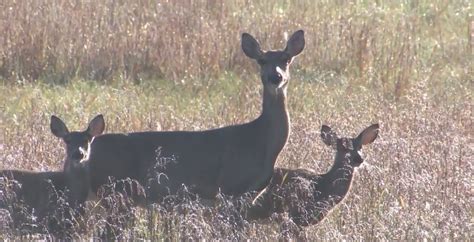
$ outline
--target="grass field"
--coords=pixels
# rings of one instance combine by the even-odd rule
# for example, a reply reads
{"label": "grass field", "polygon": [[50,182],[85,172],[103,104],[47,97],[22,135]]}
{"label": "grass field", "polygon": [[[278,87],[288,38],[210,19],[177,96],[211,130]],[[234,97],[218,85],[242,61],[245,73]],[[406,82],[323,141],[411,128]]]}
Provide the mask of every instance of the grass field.
{"label": "grass field", "polygon": [[[358,171],[349,196],[321,224],[305,229],[308,240],[400,240],[437,239],[468,240],[474,238],[474,156],[472,115],[473,105],[473,68],[474,22],[472,4],[468,1],[383,1],[376,4],[365,1],[343,1],[281,0],[272,2],[192,0],[180,1],[74,1],[4,1],[0,14],[0,79],[0,169],[17,168],[41,171],[62,169],[62,143],[49,132],[49,118],[53,113],[66,121],[71,130],[84,129],[88,121],[98,113],[105,114],[107,132],[122,132],[156,130],[200,130],[247,122],[258,116],[261,109],[261,85],[256,64],[244,56],[240,48],[240,33],[249,32],[260,40],[264,48],[282,48],[285,36],[300,28],[305,30],[306,44],[304,52],[294,61],[288,93],[288,106],[292,124],[290,139],[278,160],[278,167],[308,168],[324,173],[331,165],[334,153],[320,141],[319,131],[322,124],[328,124],[345,136],[354,136],[371,123],[381,123],[380,137],[364,150],[368,158]],[[278,224],[252,222],[238,228],[221,213],[210,219],[194,204],[195,213],[165,215],[175,223],[174,238],[273,239],[282,237]],[[120,236],[131,239],[162,239],[163,219],[148,210],[131,210],[133,225],[125,226]],[[87,213],[85,229],[77,230],[77,236],[89,237],[106,226],[101,214]],[[18,238],[18,232],[5,225],[1,229],[0,238]]]}

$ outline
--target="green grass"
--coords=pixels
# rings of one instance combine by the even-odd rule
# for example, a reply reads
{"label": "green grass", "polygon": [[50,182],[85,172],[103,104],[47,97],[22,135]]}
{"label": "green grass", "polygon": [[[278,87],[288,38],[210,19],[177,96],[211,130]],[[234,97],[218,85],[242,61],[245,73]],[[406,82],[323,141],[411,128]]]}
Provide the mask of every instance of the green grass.
{"label": "green grass", "polygon": [[[241,53],[239,36],[244,30],[254,34],[265,48],[281,48],[284,32],[305,29],[307,46],[292,66],[292,77],[288,92],[288,106],[292,123],[290,140],[279,157],[278,166],[313,169],[323,174],[329,167],[334,155],[319,139],[321,124],[328,124],[343,135],[352,136],[371,123],[381,123],[380,137],[364,151],[368,157],[357,173],[349,196],[321,224],[305,229],[309,240],[403,240],[438,239],[467,240],[474,237],[472,196],[474,151],[472,146],[473,74],[472,4],[468,1],[383,1],[377,4],[367,1],[287,1],[265,2],[231,1],[215,2],[202,0],[189,2],[160,2],[160,8],[152,1],[126,1],[111,7],[115,1],[90,2],[78,1],[76,5],[63,1],[34,1],[12,2],[0,11],[0,29],[9,33],[0,37],[0,130],[0,168],[17,168],[46,171],[62,169],[63,144],[49,132],[49,116],[55,114],[62,118],[71,130],[85,129],[88,121],[100,112],[106,116],[106,132],[125,132],[151,130],[202,130],[250,121],[261,112],[261,85],[255,65]],[[192,204],[187,208],[194,211],[186,215],[175,213],[160,216],[141,209],[131,211],[133,225],[125,226],[124,238],[163,239],[164,218],[175,219],[172,233],[175,239],[183,238],[272,239],[281,238],[279,224],[252,222],[239,229],[215,212]],[[86,215],[86,229],[78,235],[91,238],[94,229],[104,229],[103,214],[91,212]],[[9,237],[14,231],[0,227],[0,238]],[[42,5],[44,11],[34,15],[36,5]]]}

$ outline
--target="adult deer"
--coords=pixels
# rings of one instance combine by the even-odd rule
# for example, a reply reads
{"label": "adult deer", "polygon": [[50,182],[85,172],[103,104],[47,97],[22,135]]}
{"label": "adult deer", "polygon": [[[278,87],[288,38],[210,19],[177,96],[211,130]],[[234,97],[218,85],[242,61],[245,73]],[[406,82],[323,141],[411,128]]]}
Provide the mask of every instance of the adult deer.
{"label": "adult deer", "polygon": [[[90,170],[92,191],[96,192],[101,185],[107,183],[109,176],[118,179],[132,178],[137,180],[148,189],[148,201],[161,202],[165,196],[176,193],[184,183],[192,193],[205,198],[213,198],[219,191],[231,195],[261,189],[267,185],[270,180],[277,157],[287,141],[290,129],[290,123],[286,105],[287,87],[289,75],[289,67],[295,56],[301,53],[305,44],[303,30],[298,30],[290,38],[284,51],[262,51],[258,42],[250,34],[242,33],[242,49],[247,56],[257,61],[260,66],[263,89],[263,108],[260,116],[252,122],[203,131],[140,132],[124,134],[108,134],[97,137],[91,144],[88,161]],[[160,157],[170,158],[172,159],[160,159]]]}
{"label": "adult deer", "polygon": [[[65,145],[66,154],[63,171],[39,172],[20,170],[1,170],[0,175],[1,187],[0,208],[14,207],[19,200],[23,202],[27,209],[29,214],[33,213],[40,220],[51,214],[58,209],[58,202],[64,194],[69,207],[74,208],[85,201],[88,195],[89,187],[87,169],[80,162],[88,148],[89,144],[95,136],[99,135],[104,131],[105,125],[104,120],[102,115],[98,115],[90,122],[88,127],[85,131],[79,132],[70,132],[62,120],[53,115],[51,118],[51,130],[54,135],[62,139]],[[15,223],[15,214],[13,218]]]}
{"label": "adult deer", "polygon": [[306,226],[319,223],[331,210],[344,199],[350,189],[354,174],[354,169],[364,163],[361,152],[362,146],[372,143],[378,136],[379,124],[373,124],[364,130],[355,138],[338,138],[336,134],[330,127],[323,125],[321,131],[321,138],[325,144],[334,148],[336,152],[334,163],[332,167],[326,174],[318,175],[311,171],[303,169],[292,169],[276,168],[273,178],[266,192],[256,199],[254,203],[244,210],[244,217],[250,220],[268,218],[274,213],[281,213],[288,212],[289,216],[298,227]]}

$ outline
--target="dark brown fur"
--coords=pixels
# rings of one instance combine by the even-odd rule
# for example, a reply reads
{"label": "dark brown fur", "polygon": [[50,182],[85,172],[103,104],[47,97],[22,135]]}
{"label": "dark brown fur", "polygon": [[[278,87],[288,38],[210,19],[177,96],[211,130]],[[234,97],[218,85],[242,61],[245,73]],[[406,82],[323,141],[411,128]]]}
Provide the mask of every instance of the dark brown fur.
{"label": "dark brown fur", "polygon": [[323,126],[321,136],[325,144],[335,148],[336,152],[334,164],[330,170],[325,174],[317,174],[313,171],[302,169],[294,169],[276,168],[274,174],[273,178],[266,192],[261,195],[249,208],[245,209],[244,217],[250,220],[269,218],[272,214],[288,212],[288,214],[295,224],[301,227],[319,223],[332,209],[344,199],[350,189],[354,173],[354,169],[360,165],[363,160],[359,153],[361,147],[374,141],[378,134],[378,124],[374,124],[366,129],[356,138],[337,138],[336,134],[327,126]]}
{"label": "dark brown fur", "polygon": [[220,191],[226,194],[239,194],[249,191],[261,189],[267,185],[273,173],[273,167],[280,152],[286,143],[289,133],[289,118],[286,106],[286,91],[288,80],[290,62],[304,49],[304,33],[300,29],[291,37],[285,50],[263,52],[255,39],[245,32],[242,36],[242,47],[246,55],[256,60],[261,68],[261,78],[264,86],[262,114],[253,122],[204,131],[143,132],[124,134],[108,134],[98,137],[92,142],[88,161],[91,175],[92,190],[95,192],[112,177],[119,180],[127,178],[136,179],[147,188],[149,202],[161,202],[167,195],[174,194],[184,185],[193,193],[205,198],[213,198]]}
{"label": "dark brown fur", "polygon": [[[58,211],[59,206],[66,205],[71,208],[75,208],[84,202],[87,198],[89,187],[88,171],[80,161],[88,147],[89,143],[93,137],[102,133],[105,125],[102,115],[99,115],[91,121],[87,130],[82,132],[69,132],[66,126],[60,119],[55,116],[51,116],[51,132],[64,140],[66,152],[64,171],[39,172],[20,170],[0,170],[1,192],[0,207],[5,208],[11,207],[22,203],[26,205],[27,213],[36,216],[38,221]],[[17,222],[14,214],[12,215],[15,224]],[[64,202],[62,202],[61,198],[65,198]]]}

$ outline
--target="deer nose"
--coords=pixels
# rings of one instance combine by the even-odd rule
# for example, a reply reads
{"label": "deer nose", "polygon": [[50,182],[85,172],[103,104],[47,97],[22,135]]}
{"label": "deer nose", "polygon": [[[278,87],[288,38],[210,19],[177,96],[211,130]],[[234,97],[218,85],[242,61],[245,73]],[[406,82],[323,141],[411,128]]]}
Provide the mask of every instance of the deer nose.
{"label": "deer nose", "polygon": [[278,85],[282,80],[282,75],[280,73],[276,72],[272,74],[269,77],[269,81],[273,83],[274,84]]}
{"label": "deer nose", "polygon": [[74,159],[82,159],[83,157],[83,153],[79,150],[75,150],[77,151],[73,152],[72,157]]}

